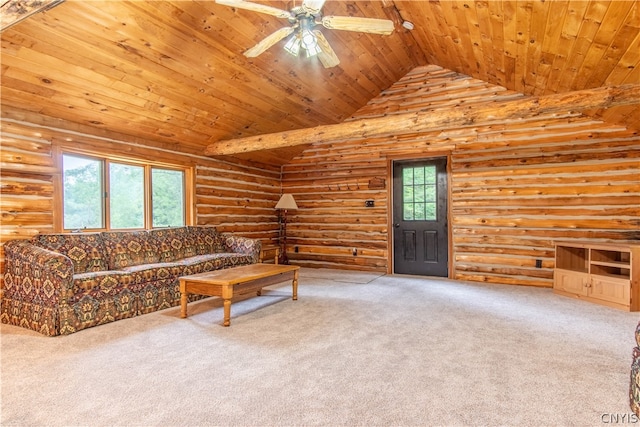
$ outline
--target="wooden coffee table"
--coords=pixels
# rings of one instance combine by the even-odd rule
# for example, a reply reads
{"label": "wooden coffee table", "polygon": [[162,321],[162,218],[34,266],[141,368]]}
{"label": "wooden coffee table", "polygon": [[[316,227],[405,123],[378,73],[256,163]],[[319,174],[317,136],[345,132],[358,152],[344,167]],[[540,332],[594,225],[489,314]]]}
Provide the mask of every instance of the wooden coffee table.
{"label": "wooden coffee table", "polygon": [[263,287],[280,283],[285,281],[292,280],[292,299],[297,301],[297,293],[299,266],[276,264],[264,264],[260,263],[230,268],[203,273],[179,277],[181,297],[181,318],[187,318],[187,310],[188,294],[195,294],[223,297],[224,317],[223,326],[230,326],[230,309],[232,296],[256,292],[259,296]]}

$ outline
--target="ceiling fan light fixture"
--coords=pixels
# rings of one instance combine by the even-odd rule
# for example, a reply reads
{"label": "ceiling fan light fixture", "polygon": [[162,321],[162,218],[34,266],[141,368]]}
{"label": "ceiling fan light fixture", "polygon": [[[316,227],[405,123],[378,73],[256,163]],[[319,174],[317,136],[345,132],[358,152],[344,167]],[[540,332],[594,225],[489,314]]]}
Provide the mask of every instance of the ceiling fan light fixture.
{"label": "ceiling fan light fixture", "polygon": [[301,46],[300,38],[299,38],[298,34],[294,34],[287,42],[284,47],[284,48],[287,52],[295,57],[297,57],[299,54]]}
{"label": "ceiling fan light fixture", "polygon": [[318,55],[321,51],[320,47],[317,45],[316,45],[306,49],[307,54],[307,58],[312,57]]}
{"label": "ceiling fan light fixture", "polygon": [[320,48],[318,45],[317,39],[313,32],[306,28],[301,31],[300,36],[301,43],[304,48],[307,52],[307,57],[315,56],[320,52]]}

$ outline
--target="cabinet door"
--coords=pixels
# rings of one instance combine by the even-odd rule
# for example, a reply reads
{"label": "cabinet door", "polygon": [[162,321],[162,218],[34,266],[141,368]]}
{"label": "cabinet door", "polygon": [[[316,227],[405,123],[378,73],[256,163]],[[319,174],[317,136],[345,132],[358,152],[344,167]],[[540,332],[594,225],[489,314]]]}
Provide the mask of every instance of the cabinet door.
{"label": "cabinet door", "polygon": [[567,271],[556,269],[554,273],[554,288],[566,292],[579,295],[587,295],[589,279],[588,274],[572,271]]}
{"label": "cabinet door", "polygon": [[591,297],[619,304],[628,306],[630,302],[630,284],[629,280],[604,277],[592,275],[591,281],[590,292]]}

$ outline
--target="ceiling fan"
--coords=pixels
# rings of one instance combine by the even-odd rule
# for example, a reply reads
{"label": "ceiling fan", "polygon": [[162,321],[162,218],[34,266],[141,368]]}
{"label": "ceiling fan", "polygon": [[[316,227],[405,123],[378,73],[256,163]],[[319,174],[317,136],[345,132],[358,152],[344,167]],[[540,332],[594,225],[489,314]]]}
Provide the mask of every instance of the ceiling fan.
{"label": "ceiling fan", "polygon": [[243,53],[248,57],[256,57],[283,39],[291,35],[284,48],[289,53],[297,57],[302,48],[308,57],[317,56],[326,69],[338,65],[340,61],[326,39],[320,31],[313,28],[320,23],[324,28],[332,29],[362,32],[385,35],[391,34],[394,29],[394,23],[390,20],[371,18],[344,16],[322,16],[321,10],[326,0],[303,0],[300,6],[295,6],[289,11],[270,6],[242,0],[216,0],[216,3],[224,5],[271,15],[288,20],[290,25],[282,28],[269,35],[253,47]]}

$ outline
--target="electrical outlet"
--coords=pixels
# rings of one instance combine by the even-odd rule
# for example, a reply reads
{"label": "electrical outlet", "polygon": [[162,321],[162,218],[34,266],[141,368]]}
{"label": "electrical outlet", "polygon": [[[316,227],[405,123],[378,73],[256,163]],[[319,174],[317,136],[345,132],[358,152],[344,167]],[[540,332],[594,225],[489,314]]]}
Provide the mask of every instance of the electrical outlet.
{"label": "electrical outlet", "polygon": [[358,252],[357,253],[357,248],[353,248],[352,252],[353,256],[357,256]]}
{"label": "electrical outlet", "polygon": [[365,207],[374,207],[375,205],[375,201],[373,200],[366,200],[365,203]]}
{"label": "electrical outlet", "polygon": [[297,246],[294,247],[294,252],[297,253],[299,252],[299,247]]}
{"label": "electrical outlet", "polygon": [[536,259],[536,263],[535,264],[536,268],[542,268],[542,260],[540,259]]}

